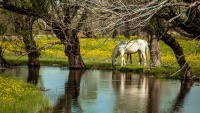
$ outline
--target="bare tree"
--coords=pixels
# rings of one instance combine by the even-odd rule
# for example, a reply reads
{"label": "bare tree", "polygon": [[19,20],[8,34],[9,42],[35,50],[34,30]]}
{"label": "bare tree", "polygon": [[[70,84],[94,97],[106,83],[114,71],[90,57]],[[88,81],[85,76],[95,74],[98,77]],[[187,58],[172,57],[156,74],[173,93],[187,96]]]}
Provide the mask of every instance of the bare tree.
{"label": "bare tree", "polygon": [[[17,5],[12,3],[12,0],[3,0],[3,2],[0,2],[2,8],[19,13],[41,18],[47,22],[47,24],[51,26],[54,32],[61,41],[65,46],[65,53],[69,60],[70,68],[85,68],[85,65],[82,59],[80,54],[80,50],[79,41],[77,35],[83,25],[89,14],[92,14],[94,18],[89,21],[104,21],[106,26],[97,27],[94,31],[106,31],[106,33],[113,32],[116,28],[116,26],[120,26],[126,23],[129,23],[129,30],[135,30],[140,29],[152,23],[154,30],[154,34],[158,40],[162,40],[173,49],[174,52],[181,70],[181,77],[183,78],[190,79],[194,77],[189,66],[186,61],[182,50],[180,46],[176,40],[175,41],[167,31],[171,29],[174,29],[193,38],[200,39],[199,33],[200,35],[199,25],[195,23],[199,23],[200,7],[199,9],[200,2],[196,0],[148,0],[136,1],[114,0],[116,1],[110,0],[105,1],[100,0],[86,1],[74,1],[66,0],[58,2],[58,1],[47,0],[42,1],[38,0],[29,3],[28,5],[24,4]],[[152,20],[156,18],[155,20],[159,20],[158,24],[153,24],[157,22]],[[51,4],[48,6],[45,4]]]}
{"label": "bare tree", "polygon": [[[44,1],[38,0],[27,2],[23,2],[19,0],[18,0],[20,4],[16,4],[18,3],[13,1],[15,0],[3,0],[3,2],[0,2],[2,8],[21,14],[32,16],[36,18],[40,18],[44,20],[52,29],[56,36],[60,39],[61,43],[65,45],[65,49],[64,51],[67,57],[68,57],[69,65],[70,68],[81,69],[86,68],[85,64],[84,63],[80,54],[80,47],[79,40],[77,36],[77,35],[79,31],[83,25],[84,20],[87,18],[87,13],[86,15],[87,10],[85,4],[85,2],[70,0],[59,1],[55,0],[42,0]],[[79,4],[76,3],[81,3]]]}
{"label": "bare tree", "polygon": [[18,35],[22,36],[25,47],[26,52],[28,55],[28,66],[31,67],[35,67],[40,66],[39,58],[40,54],[40,53],[36,45],[36,43],[34,39],[33,32],[33,26],[34,22],[38,19],[30,16],[28,16],[18,15],[15,19],[14,25],[16,30],[15,30]]}
{"label": "bare tree", "polygon": [[[89,1],[94,6],[90,9],[95,13],[99,13],[99,19],[110,19],[110,22],[104,29],[114,26],[119,25],[119,26],[125,23],[129,22],[129,30],[135,30],[143,28],[150,25],[153,26],[151,30],[154,30],[150,33],[151,35],[151,41],[155,40],[163,40],[167,45],[171,47],[175,55],[180,68],[181,78],[186,79],[190,79],[195,78],[191,71],[190,67],[186,61],[183,51],[179,44],[171,35],[168,31],[174,29],[180,33],[189,36],[193,39],[200,39],[200,25],[196,23],[200,23],[200,2],[197,0],[161,0],[163,1],[157,0],[145,0],[138,3],[134,0],[132,3],[126,4],[121,0],[115,1]],[[104,14],[116,15],[112,17],[106,16],[101,16]],[[152,47],[151,50],[156,49],[155,47]],[[157,53],[151,53],[154,54],[159,54]]]}

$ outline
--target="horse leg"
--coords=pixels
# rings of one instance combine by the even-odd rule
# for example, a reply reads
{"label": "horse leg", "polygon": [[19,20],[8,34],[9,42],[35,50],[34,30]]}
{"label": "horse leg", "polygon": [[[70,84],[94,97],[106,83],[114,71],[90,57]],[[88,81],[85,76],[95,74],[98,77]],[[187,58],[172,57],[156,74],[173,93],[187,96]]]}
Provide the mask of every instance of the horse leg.
{"label": "horse leg", "polygon": [[138,51],[139,60],[138,65],[141,65],[142,61],[142,55],[141,51]]}
{"label": "horse leg", "polygon": [[128,63],[129,55],[130,55],[132,54],[127,54],[127,56],[126,65]]}
{"label": "horse leg", "polygon": [[128,60],[130,57],[130,64],[132,64],[132,58],[131,54],[127,54],[126,63],[127,64],[128,64]]}
{"label": "horse leg", "polygon": [[124,51],[121,51],[121,66],[127,65],[126,64],[124,56]]}
{"label": "horse leg", "polygon": [[144,66],[146,66],[147,65],[145,52],[142,52],[142,56],[144,59]]}
{"label": "horse leg", "polygon": [[130,62],[132,65],[132,55],[130,53]]}
{"label": "horse leg", "polygon": [[121,67],[125,65],[125,60],[123,55],[121,58]]}

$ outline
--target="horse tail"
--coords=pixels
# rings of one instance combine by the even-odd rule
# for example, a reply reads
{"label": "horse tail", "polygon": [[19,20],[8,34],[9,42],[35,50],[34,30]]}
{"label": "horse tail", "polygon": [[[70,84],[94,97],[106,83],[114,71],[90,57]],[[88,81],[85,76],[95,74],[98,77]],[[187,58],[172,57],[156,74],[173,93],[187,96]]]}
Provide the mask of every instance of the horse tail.
{"label": "horse tail", "polygon": [[146,61],[148,60],[148,44],[145,40],[146,45],[145,43],[145,49]]}

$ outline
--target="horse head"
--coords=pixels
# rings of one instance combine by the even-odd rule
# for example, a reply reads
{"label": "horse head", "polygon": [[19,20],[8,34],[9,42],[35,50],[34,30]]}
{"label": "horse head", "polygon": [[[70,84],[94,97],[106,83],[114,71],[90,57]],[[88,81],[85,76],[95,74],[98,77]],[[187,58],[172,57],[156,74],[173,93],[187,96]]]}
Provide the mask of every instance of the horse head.
{"label": "horse head", "polygon": [[116,59],[119,55],[118,51],[118,47],[117,45],[113,51],[112,56],[112,67],[114,67],[116,63]]}
{"label": "horse head", "polygon": [[120,41],[115,47],[112,54],[112,66],[114,67],[116,63],[116,58],[120,55],[120,51],[126,47],[127,43],[128,42],[122,41]]}
{"label": "horse head", "polygon": [[112,54],[112,67],[115,67],[116,61],[116,54]]}

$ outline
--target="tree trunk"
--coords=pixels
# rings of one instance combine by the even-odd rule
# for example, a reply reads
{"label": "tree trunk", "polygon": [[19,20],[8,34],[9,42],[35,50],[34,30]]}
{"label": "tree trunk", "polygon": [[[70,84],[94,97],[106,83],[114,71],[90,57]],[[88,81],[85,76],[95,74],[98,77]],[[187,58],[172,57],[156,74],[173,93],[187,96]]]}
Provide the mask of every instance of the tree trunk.
{"label": "tree trunk", "polygon": [[92,30],[91,26],[85,25],[83,29],[83,34],[84,34],[86,38],[95,38],[95,36]]}
{"label": "tree trunk", "polygon": [[4,58],[2,55],[2,47],[0,45],[0,68],[7,68],[11,66]]}
{"label": "tree trunk", "polygon": [[123,35],[124,33],[125,38],[130,38],[130,34],[129,30],[130,32],[130,27],[129,22],[125,22],[125,29]]}
{"label": "tree trunk", "polygon": [[[161,65],[161,61],[160,48],[158,40],[160,29],[158,29],[158,28],[154,26],[154,24],[150,24],[146,26],[141,29],[140,29],[138,33],[140,37],[148,37],[149,48],[150,52],[150,59],[149,68],[151,69],[152,67],[156,67]],[[153,21],[151,22],[153,23]]]}
{"label": "tree trunk", "polygon": [[40,66],[39,57],[39,52],[37,51],[33,52],[32,52],[28,54],[28,66],[31,67],[36,67]]}
{"label": "tree trunk", "polygon": [[37,49],[36,43],[33,37],[33,32],[32,34],[33,30],[32,27],[34,22],[36,19],[37,18],[26,16],[22,17],[18,17],[15,22],[16,32],[20,34],[23,38],[23,43],[24,41],[26,51],[28,54],[28,61],[27,65],[30,67],[36,67],[40,66],[39,58],[40,54],[38,50]]}
{"label": "tree trunk", "polygon": [[26,49],[27,54],[28,52],[28,61],[27,65],[30,67],[36,67],[40,66],[39,58],[40,54],[38,50],[37,49],[36,43],[34,39],[33,40],[32,32],[29,32],[32,30],[28,31],[27,32],[24,36],[23,34],[23,39]]}
{"label": "tree trunk", "polygon": [[157,67],[161,65],[161,59],[160,52],[160,48],[158,40],[154,34],[153,36],[149,36],[149,42],[150,56],[150,65],[149,63],[150,67],[150,68],[155,67]]}
{"label": "tree trunk", "polygon": [[86,68],[85,64],[82,59],[80,52],[80,45],[79,40],[77,36],[77,34],[73,33],[71,34],[73,35],[68,35],[67,41],[65,45],[65,55],[68,56],[69,68],[72,69],[84,69]]}
{"label": "tree trunk", "polygon": [[117,28],[115,28],[111,35],[111,38],[116,38],[118,34]]}
{"label": "tree trunk", "polygon": [[65,55],[68,57],[69,67],[71,69],[84,69],[86,68],[85,63],[84,63],[80,53],[80,45],[79,40],[77,36],[77,32],[75,30],[71,30],[67,29],[68,30],[63,31],[60,29],[62,25],[63,24],[59,24],[55,22],[55,23],[51,24],[54,26],[52,26],[54,30],[55,35],[56,33],[57,39],[58,37],[63,45],[64,43],[65,48],[64,53],[65,51]]}
{"label": "tree trunk", "polygon": [[190,67],[186,61],[185,58],[183,51],[179,44],[171,35],[167,34],[163,36],[162,39],[164,42],[166,44],[171,47],[171,48],[174,52],[176,58],[179,65],[180,69],[181,78],[184,79],[188,79],[186,80],[191,79],[193,79],[194,76],[190,68]]}

